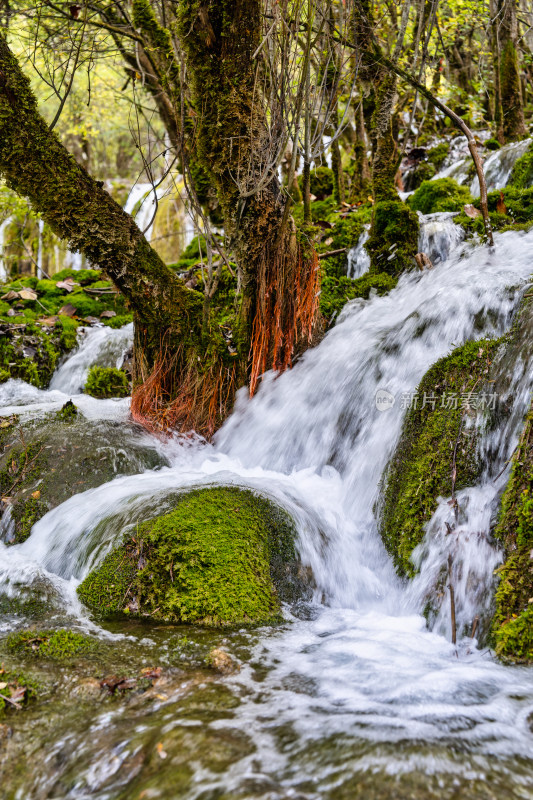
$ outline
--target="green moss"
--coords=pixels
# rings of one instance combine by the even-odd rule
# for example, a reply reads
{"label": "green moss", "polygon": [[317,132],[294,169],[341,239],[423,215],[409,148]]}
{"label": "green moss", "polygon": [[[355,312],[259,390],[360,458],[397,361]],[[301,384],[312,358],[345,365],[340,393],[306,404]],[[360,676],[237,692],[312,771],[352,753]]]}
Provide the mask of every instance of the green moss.
{"label": "green moss", "polygon": [[532,143],[525,154],[515,162],[510,176],[509,185],[517,189],[527,189],[533,185],[533,143]]}
{"label": "green moss", "polygon": [[414,257],[418,251],[418,245],[419,223],[416,214],[405,204],[398,200],[393,201],[382,201],[375,204],[370,235],[366,248],[371,257],[371,265],[370,269],[372,273],[386,273],[392,276],[399,276],[403,271],[411,269],[416,265]]}
{"label": "green moss", "polygon": [[495,151],[501,148],[501,145],[497,138],[493,137],[492,137],[485,141],[484,145],[487,150]]}
{"label": "green moss", "polygon": [[418,189],[408,199],[409,206],[415,211],[419,211],[425,214],[446,211],[461,211],[465,205],[473,202],[468,188],[460,185],[451,178],[440,178],[432,181],[424,181]]}
{"label": "green moss", "polygon": [[344,276],[337,277],[324,275],[321,283],[320,310],[327,321],[331,321],[342,309],[348,301],[357,298],[367,299],[373,289],[379,295],[385,295],[397,285],[397,278],[385,273],[372,274],[368,273],[354,280]]}
{"label": "green moss", "polygon": [[496,594],[496,608],[492,631],[494,644],[498,655],[508,659],[533,662],[533,561],[531,555],[533,548],[533,404],[526,420],[517,451],[513,457],[511,475],[502,500],[500,516],[494,535],[505,545],[506,559],[498,571],[500,580]]}
{"label": "green moss", "polygon": [[86,394],[99,398],[124,397],[128,396],[129,392],[129,382],[126,373],[122,370],[116,368],[93,366],[89,371],[84,390]]}
{"label": "green moss", "polygon": [[7,648],[12,652],[31,656],[38,658],[57,660],[64,660],[94,651],[95,644],[93,640],[83,634],[64,629],[44,631],[26,630],[11,634],[7,639]]}
{"label": "green moss", "polygon": [[[499,231],[528,229],[533,221],[533,188],[527,189],[518,189],[513,186],[508,186],[503,189],[488,193],[488,207],[492,228]],[[484,235],[484,227],[482,217],[478,216],[473,218],[461,212],[455,219],[455,223],[459,224],[472,234],[476,233],[482,236]],[[505,207],[505,213],[497,210],[501,203],[502,196]],[[480,202],[478,197],[473,203],[476,208],[480,208]]]}
{"label": "green moss", "polygon": [[76,419],[78,414],[77,408],[74,403],[69,399],[62,407],[59,411],[56,412],[55,417],[63,421],[71,421]]}
{"label": "green moss", "polygon": [[120,547],[111,552],[97,568],[88,575],[77,590],[81,600],[100,616],[107,617],[123,613],[131,613],[158,619],[218,626],[269,623],[276,619],[280,609],[280,598],[272,581],[282,586],[295,559],[292,523],[283,511],[250,491],[232,487],[198,489],[183,496],[173,511],[140,524],[134,534],[126,537]]}
{"label": "green moss", "polygon": [[[4,695],[4,697],[11,697],[16,696],[20,698],[19,703],[24,706],[37,697],[39,689],[39,684],[30,676],[20,671],[10,670],[4,669],[3,665],[0,665],[0,683],[7,684],[0,691],[0,695]],[[7,702],[0,697],[0,717],[5,713],[9,713],[16,710],[11,703]],[[19,693],[21,689],[25,690],[22,698]]]}
{"label": "green moss", "polygon": [[430,148],[427,154],[427,158],[428,162],[434,166],[438,170],[441,168],[449,152],[449,144],[446,142],[442,142],[432,148]]}
{"label": "green moss", "polygon": [[[455,454],[455,491],[473,484],[479,475],[480,467],[477,452],[477,429],[475,423],[475,411],[468,406],[462,407],[461,398],[473,390],[480,391],[487,374],[491,356],[499,341],[484,340],[467,343],[436,363],[425,375],[417,389],[417,401],[407,412],[398,446],[382,478],[382,492],[378,507],[380,533],[399,573],[411,576],[415,573],[410,554],[423,538],[425,525],[431,518],[437,507],[437,497],[452,495],[452,475]],[[457,397],[457,402],[443,404],[443,398]]]}
{"label": "green moss", "polygon": [[[317,200],[323,200],[332,195],[334,187],[334,178],[332,170],[325,166],[320,166],[310,171],[310,188],[311,194],[316,196]],[[302,176],[299,177],[299,186],[301,190],[303,189],[302,180]]]}

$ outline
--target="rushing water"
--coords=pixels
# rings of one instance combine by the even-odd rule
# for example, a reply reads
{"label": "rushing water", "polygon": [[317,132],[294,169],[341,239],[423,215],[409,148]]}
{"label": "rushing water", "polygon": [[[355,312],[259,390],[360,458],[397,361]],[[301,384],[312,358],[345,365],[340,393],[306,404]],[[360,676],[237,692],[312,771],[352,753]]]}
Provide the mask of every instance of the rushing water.
{"label": "rushing water", "polygon": [[[225,647],[243,662],[239,674],[223,679],[228,700],[211,715],[199,700],[189,708],[183,699],[185,682],[162,695],[148,711],[131,706],[91,710],[90,735],[80,722],[48,732],[38,774],[28,778],[26,797],[105,798],[254,798],[314,800],[318,798],[533,798],[533,670],[501,666],[468,635],[474,618],[487,612],[494,568],[501,558],[488,533],[506,472],[499,476],[514,447],[533,384],[531,367],[517,362],[506,389],[515,409],[503,427],[483,440],[488,463],[481,483],[459,495],[461,514],[454,536],[444,536],[450,508],[443,498],[415,555],[421,575],[408,586],[397,578],[377,533],[373,510],[381,476],[398,438],[407,400],[430,365],[465,340],[499,335],[508,329],[531,272],[532,233],[497,234],[494,250],[454,242],[451,255],[428,272],[404,275],[390,295],[350,302],[324,340],[281,377],[266,374],[258,394],[251,402],[242,390],[234,411],[211,445],[180,438],[163,445],[170,467],[120,479],[71,498],[39,520],[26,543],[8,548],[0,544],[0,586],[11,595],[26,587],[48,585],[59,610],[94,630],[75,597],[75,586],[128,525],[160,508],[172,493],[197,484],[232,483],[254,487],[286,506],[296,521],[302,558],[313,570],[317,586],[313,602],[286,609],[287,622],[278,629],[225,634]],[[29,391],[11,381],[4,390],[11,414],[19,401],[26,413],[37,412],[80,386],[98,335],[94,334],[59,371],[50,392]],[[429,631],[421,611],[452,549],[454,554],[459,643],[451,645],[446,595]],[[139,634],[127,628],[145,659],[172,657],[175,634],[144,628]],[[189,630],[186,635],[199,643],[202,633]]]}

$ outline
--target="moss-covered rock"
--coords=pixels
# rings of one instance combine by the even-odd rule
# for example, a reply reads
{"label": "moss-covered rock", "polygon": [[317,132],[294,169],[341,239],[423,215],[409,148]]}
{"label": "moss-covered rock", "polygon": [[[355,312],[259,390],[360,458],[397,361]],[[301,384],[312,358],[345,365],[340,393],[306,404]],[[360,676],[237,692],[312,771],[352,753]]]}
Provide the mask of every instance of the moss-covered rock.
{"label": "moss-covered rock", "polygon": [[[325,166],[320,166],[310,171],[310,192],[319,200],[323,200],[331,195],[332,195],[334,187],[334,178],[332,170]],[[300,185],[300,189],[302,189],[302,176],[299,180]]]}
{"label": "moss-covered rock", "polygon": [[168,463],[146,441],[135,427],[109,421],[91,422],[69,408],[63,415],[59,412],[44,419],[22,422],[16,417],[2,420],[0,430],[0,510],[10,509],[11,527],[7,526],[7,544],[22,542],[29,536],[32,526],[46,513],[73,495],[107,482],[117,475],[133,474]]}
{"label": "moss-covered rock", "polygon": [[398,279],[384,272],[385,273],[372,274],[368,273],[354,280],[345,276],[336,277],[327,275],[323,276],[321,285],[320,310],[328,322],[333,320],[337,316],[348,301],[358,298],[367,299],[373,290],[379,295],[385,295],[396,286]]}
{"label": "moss-covered rock", "polygon": [[30,655],[35,658],[58,660],[63,660],[91,652],[95,649],[95,643],[93,639],[80,633],[65,629],[36,631],[32,630],[19,631],[8,636],[6,643],[7,649],[13,653],[24,655]]}
{"label": "moss-covered rock", "polygon": [[501,145],[497,138],[493,137],[490,138],[484,142],[484,147],[488,150],[493,151],[501,149]]}
{"label": "moss-covered rock", "polygon": [[533,662],[533,448],[533,407],[532,403],[516,452],[513,457],[511,476],[502,500],[500,518],[494,534],[505,546],[506,560],[498,572],[500,580],[496,594],[496,607],[492,633],[497,655],[512,660]]}
{"label": "moss-covered rock", "polygon": [[436,510],[438,497],[452,495],[452,473],[455,469],[453,488],[457,491],[473,484],[481,472],[477,452],[477,428],[475,424],[476,411],[468,401],[468,392],[480,391],[487,378],[493,353],[500,340],[484,340],[467,343],[433,365],[423,378],[417,390],[417,402],[408,410],[398,445],[382,479],[382,494],[377,510],[381,535],[399,573],[411,576],[415,573],[410,554],[424,537],[424,527]]}
{"label": "moss-covered rock", "polygon": [[446,211],[461,211],[465,204],[473,203],[469,188],[460,185],[451,178],[440,178],[435,180],[424,181],[416,191],[409,197],[407,202],[412,210],[427,214]]}
{"label": "moss-covered rock", "polygon": [[85,393],[98,398],[127,397],[130,391],[128,378],[126,374],[123,370],[111,367],[92,366],[89,371],[84,389]]}
{"label": "moss-covered rock", "polygon": [[270,623],[278,618],[281,600],[295,600],[304,591],[294,544],[294,528],[287,514],[271,502],[249,491],[233,487],[216,487],[194,490],[182,496],[172,511],[142,523],[87,576],[77,590],[81,600],[100,617],[112,617],[126,613],[160,620],[217,626]]}
{"label": "moss-covered rock", "polygon": [[366,245],[367,250],[371,258],[371,265],[370,269],[374,274],[381,273],[386,273],[391,276],[399,276],[402,272],[414,268],[416,264],[414,257],[418,251],[419,220],[416,214],[404,203],[398,200],[378,201],[374,207],[370,236]]}
{"label": "moss-covered rock", "polygon": [[39,686],[34,678],[19,670],[13,669],[9,670],[0,665],[0,684],[2,687],[0,690],[0,719],[5,712],[12,712],[24,706],[37,697]]}

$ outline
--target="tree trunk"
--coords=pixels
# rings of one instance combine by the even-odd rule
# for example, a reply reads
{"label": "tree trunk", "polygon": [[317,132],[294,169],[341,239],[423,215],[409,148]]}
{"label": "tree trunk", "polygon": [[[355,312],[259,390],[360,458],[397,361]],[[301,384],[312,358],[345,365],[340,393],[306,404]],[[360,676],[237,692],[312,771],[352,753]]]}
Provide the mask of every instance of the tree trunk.
{"label": "tree trunk", "polygon": [[187,289],[150,246],[134,222],[102,187],[101,183],[92,179],[49,129],[40,115],[28,81],[4,40],[0,36],[0,173],[10,188],[29,199],[33,207],[59,236],[68,240],[71,250],[83,252],[92,263],[99,266],[116,285],[129,302],[135,318],[135,381],[138,387],[132,402],[132,411],[155,426],[195,429],[202,433],[210,434],[226,413],[222,397],[231,405],[234,377],[233,366],[217,362],[208,354],[214,351],[212,336],[207,342],[202,337],[202,299],[200,294]]}
{"label": "tree trunk", "polygon": [[261,1],[257,0],[182,0],[177,10],[178,32],[185,53],[189,84],[197,116],[197,156],[215,186],[224,218],[224,230],[237,261],[241,290],[238,330],[238,345],[241,363],[249,374],[251,393],[255,390],[260,375],[270,367],[280,371],[290,366],[295,348],[310,341],[317,316],[319,275],[317,258],[312,247],[305,247],[297,240],[295,226],[285,209],[286,197],[281,191],[271,153],[276,149],[267,126],[254,55],[261,40]]}
{"label": "tree trunk", "polygon": [[495,0],[492,10],[493,48],[493,53],[495,68],[495,81],[496,111],[495,115],[497,132],[501,141],[515,141],[526,135],[518,60],[517,45],[518,38],[517,5],[516,0]]}

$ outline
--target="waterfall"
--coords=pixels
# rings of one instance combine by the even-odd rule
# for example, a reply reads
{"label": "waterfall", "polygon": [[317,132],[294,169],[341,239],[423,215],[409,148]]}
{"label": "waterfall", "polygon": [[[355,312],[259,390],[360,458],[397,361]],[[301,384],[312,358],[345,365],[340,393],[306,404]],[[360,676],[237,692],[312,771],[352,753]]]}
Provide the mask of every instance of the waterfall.
{"label": "waterfall", "polygon": [[124,208],[125,212],[133,215],[137,225],[149,242],[152,234],[157,204],[164,193],[164,189],[154,189],[151,183],[137,183],[132,187]]}
{"label": "waterfall", "polygon": [[4,237],[5,231],[11,222],[13,218],[9,217],[0,222],[0,281],[4,281],[8,280],[8,270],[7,263],[4,258]]}
{"label": "waterfall", "polygon": [[418,250],[428,255],[433,264],[445,261],[465,238],[465,231],[453,221],[456,214],[452,212],[437,212],[426,216],[418,212],[420,227]]}
{"label": "waterfall", "polygon": [[370,257],[367,252],[365,245],[369,238],[369,230],[370,226],[365,226],[364,232],[362,233],[356,246],[352,248],[348,251],[348,257],[347,276],[353,279],[357,279],[367,272],[370,266]]}
{"label": "waterfall", "polygon": [[[313,603],[286,609],[286,624],[272,630],[224,632],[225,642],[248,653],[239,675],[225,679],[225,689],[239,699],[229,714],[204,725],[209,729],[250,736],[252,756],[239,758],[223,775],[199,771],[188,797],[195,800],[223,792],[228,796],[251,796],[250,781],[263,780],[274,800],[292,796],[306,778],[305,798],[356,797],[361,781],[415,775],[437,781],[438,794],[412,796],[466,797],[474,773],[501,797],[527,797],[531,781],[531,714],[533,710],[533,675],[530,670],[505,668],[476,647],[469,634],[473,614],[486,612],[495,567],[502,556],[489,537],[490,522],[505,475],[498,475],[514,448],[533,378],[518,359],[506,393],[515,406],[510,419],[482,442],[488,466],[480,484],[460,493],[461,515],[453,538],[445,535],[450,509],[443,497],[415,556],[421,575],[409,585],[397,577],[377,532],[373,509],[380,492],[380,478],[398,440],[408,399],[431,364],[465,341],[506,333],[530,278],[533,231],[497,233],[493,250],[453,240],[445,257],[443,240],[453,234],[448,217],[423,221],[422,235],[430,242],[431,226],[439,222],[442,239],[435,247],[442,258],[432,271],[405,273],[390,294],[347,305],[336,325],[284,375],[266,374],[255,398],[240,390],[234,411],[210,445],[180,436],[162,446],[171,466],[117,479],[73,497],[41,518],[25,542],[8,548],[0,543],[0,589],[9,595],[46,584],[54,592],[57,608],[63,608],[83,626],[95,628],[75,597],[76,585],[130,527],[149,515],[168,497],[193,486],[221,483],[251,487],[276,500],[294,516],[302,561],[313,570],[316,586]],[[93,747],[75,774],[107,797],[107,762],[119,752],[136,753],[144,728],[135,721],[120,727],[126,710],[112,714],[106,706],[86,736],[86,728],[72,734],[67,753],[56,740],[54,753],[68,759],[76,748]],[[459,637],[457,648],[450,641],[446,606],[436,607],[430,632],[422,615],[427,597],[451,551],[454,559]],[[42,392],[33,402],[79,387],[90,349],[101,347],[97,333],[59,369],[50,392]],[[179,708],[173,715],[152,707],[149,752],[182,724]],[[106,401],[95,401],[82,414],[106,414]],[[117,358],[126,342],[117,342],[111,358]],[[21,390],[10,381],[0,393]],[[187,717],[187,736],[198,726]],[[31,397],[22,393],[19,401],[31,406]],[[4,405],[1,414],[13,413],[13,406]]]}

